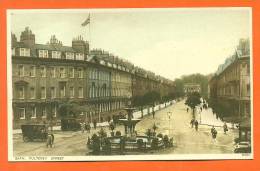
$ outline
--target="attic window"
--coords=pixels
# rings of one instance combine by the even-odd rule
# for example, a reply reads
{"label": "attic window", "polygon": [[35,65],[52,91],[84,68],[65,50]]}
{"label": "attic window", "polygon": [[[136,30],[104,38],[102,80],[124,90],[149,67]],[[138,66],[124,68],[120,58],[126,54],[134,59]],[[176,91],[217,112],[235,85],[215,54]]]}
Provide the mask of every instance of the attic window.
{"label": "attic window", "polygon": [[73,60],[74,60],[74,53],[70,52],[66,52],[66,59]]}
{"label": "attic window", "polygon": [[20,56],[25,56],[29,57],[30,55],[30,49],[28,48],[20,48]]}
{"label": "attic window", "polygon": [[39,50],[39,57],[42,58],[48,58],[48,50]]}
{"label": "attic window", "polygon": [[59,51],[52,51],[52,58],[60,59],[61,57],[61,52]]}
{"label": "attic window", "polygon": [[81,53],[76,53],[76,60],[84,60],[84,55]]}

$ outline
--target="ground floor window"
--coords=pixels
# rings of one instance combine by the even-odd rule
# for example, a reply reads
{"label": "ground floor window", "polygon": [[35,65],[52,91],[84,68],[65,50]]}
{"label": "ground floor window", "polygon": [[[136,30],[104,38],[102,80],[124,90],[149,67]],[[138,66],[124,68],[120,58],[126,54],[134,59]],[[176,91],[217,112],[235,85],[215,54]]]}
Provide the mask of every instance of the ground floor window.
{"label": "ground floor window", "polygon": [[20,119],[25,119],[25,108],[18,108],[18,115]]}
{"label": "ground floor window", "polygon": [[36,107],[32,107],[32,113],[31,118],[36,118]]}
{"label": "ground floor window", "polygon": [[52,106],[51,111],[52,117],[56,117],[57,115],[57,106],[55,105],[56,106]]}
{"label": "ground floor window", "polygon": [[42,118],[46,118],[47,114],[46,109],[46,107],[43,107],[42,110]]}

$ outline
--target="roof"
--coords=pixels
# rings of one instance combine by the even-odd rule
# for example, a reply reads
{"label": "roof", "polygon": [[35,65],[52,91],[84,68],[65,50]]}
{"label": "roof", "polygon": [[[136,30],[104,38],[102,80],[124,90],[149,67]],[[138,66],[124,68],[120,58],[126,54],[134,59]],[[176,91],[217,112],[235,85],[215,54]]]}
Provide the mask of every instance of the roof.
{"label": "roof", "polygon": [[[60,51],[65,52],[77,52],[77,50],[72,48],[73,47],[60,45],[46,44],[36,44],[32,47],[31,48],[32,50],[36,50],[40,49],[45,50]],[[22,42],[17,42],[15,45],[15,47],[21,48],[25,47],[23,48],[28,48],[30,47],[26,45]]]}
{"label": "roof", "polygon": [[250,57],[250,44],[249,39],[241,39],[237,48],[234,53],[234,54],[227,58],[223,64],[219,65],[219,66],[216,72],[216,75],[220,75],[224,70],[238,59],[249,57]]}

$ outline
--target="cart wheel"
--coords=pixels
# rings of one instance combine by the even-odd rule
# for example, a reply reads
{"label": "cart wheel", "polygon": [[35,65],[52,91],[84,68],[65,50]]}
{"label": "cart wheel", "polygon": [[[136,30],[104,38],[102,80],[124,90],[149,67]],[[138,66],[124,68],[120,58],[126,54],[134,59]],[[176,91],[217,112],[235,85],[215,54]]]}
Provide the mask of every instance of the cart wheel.
{"label": "cart wheel", "polygon": [[26,136],[24,136],[23,139],[24,142],[28,142],[30,139]]}

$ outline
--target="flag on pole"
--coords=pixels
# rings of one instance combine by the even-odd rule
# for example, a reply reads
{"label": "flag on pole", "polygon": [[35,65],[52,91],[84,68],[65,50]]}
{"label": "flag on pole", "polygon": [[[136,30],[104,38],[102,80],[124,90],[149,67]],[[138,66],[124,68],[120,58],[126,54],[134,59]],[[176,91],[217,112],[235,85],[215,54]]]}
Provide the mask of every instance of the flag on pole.
{"label": "flag on pole", "polygon": [[80,25],[83,26],[83,27],[88,25],[90,22],[90,14],[87,19]]}

